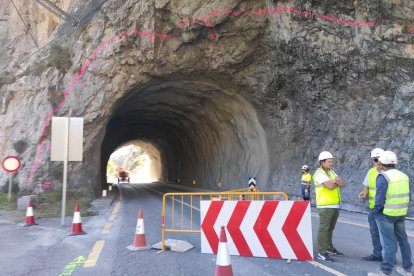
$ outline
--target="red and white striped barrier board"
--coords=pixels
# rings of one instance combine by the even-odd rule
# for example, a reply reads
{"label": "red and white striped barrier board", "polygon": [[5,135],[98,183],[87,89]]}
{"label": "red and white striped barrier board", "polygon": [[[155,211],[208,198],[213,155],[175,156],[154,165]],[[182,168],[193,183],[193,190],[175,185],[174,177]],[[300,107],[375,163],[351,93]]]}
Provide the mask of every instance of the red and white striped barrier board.
{"label": "red and white striped barrier board", "polygon": [[228,245],[230,255],[251,256],[260,257],[290,259],[307,260],[313,260],[313,251],[311,218],[311,214],[309,201],[247,201],[201,201],[201,206],[200,210],[201,218],[201,249],[202,253],[217,253],[221,226],[225,226],[227,231]]}

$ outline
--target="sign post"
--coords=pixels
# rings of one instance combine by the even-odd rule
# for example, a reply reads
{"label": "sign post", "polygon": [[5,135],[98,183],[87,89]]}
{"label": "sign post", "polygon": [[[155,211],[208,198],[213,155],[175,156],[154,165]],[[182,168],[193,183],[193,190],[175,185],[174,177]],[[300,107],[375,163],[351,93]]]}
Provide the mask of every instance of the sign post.
{"label": "sign post", "polygon": [[52,117],[51,153],[51,161],[63,161],[63,173],[62,196],[61,226],[65,226],[66,195],[67,185],[67,173],[68,161],[82,161],[83,147],[83,118],[71,117]]}
{"label": "sign post", "polygon": [[[17,156],[7,156],[7,157],[3,159],[2,166],[5,171],[11,173],[18,171],[21,165],[20,160]],[[12,174],[10,174],[9,179],[8,195],[8,199],[9,203],[11,201],[12,183]]]}

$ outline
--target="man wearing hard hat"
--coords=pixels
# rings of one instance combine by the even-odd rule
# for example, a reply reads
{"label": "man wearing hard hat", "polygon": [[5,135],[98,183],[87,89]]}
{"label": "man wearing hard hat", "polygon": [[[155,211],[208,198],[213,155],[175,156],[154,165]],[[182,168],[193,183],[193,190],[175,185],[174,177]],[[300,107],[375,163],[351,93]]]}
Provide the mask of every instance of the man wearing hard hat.
{"label": "man wearing hard hat", "polygon": [[373,246],[373,253],[369,256],[363,257],[364,260],[369,261],[382,261],[382,248],[377,224],[375,220],[373,209],[375,204],[376,184],[376,180],[379,173],[378,168],[378,158],[381,156],[379,155],[385,151],[380,148],[376,148],[371,151],[371,156],[374,166],[369,170],[364,179],[363,184],[364,188],[359,194],[359,198],[362,199],[366,198],[368,194],[369,208],[368,219],[370,232]]}
{"label": "man wearing hard hat", "polygon": [[302,168],[301,187],[301,193],[303,200],[310,200],[310,186],[312,178],[312,175],[309,173],[309,169],[308,165],[303,165]]}
{"label": "man wearing hard hat", "polygon": [[339,210],[341,206],[341,199],[340,188],[345,185],[344,180],[339,177],[332,169],[334,157],[329,151],[324,151],[320,153],[318,158],[320,166],[316,171],[313,177],[313,181],[315,186],[316,204],[319,215],[319,226],[317,236],[317,243],[319,252],[317,258],[321,260],[333,262],[334,260],[330,255],[343,256],[341,252],[337,251],[333,245],[332,238],[333,233],[339,214]]}
{"label": "man wearing hard hat", "polygon": [[383,259],[380,266],[380,270],[368,273],[368,276],[387,275],[391,275],[396,262],[397,240],[400,247],[402,259],[402,267],[397,267],[397,273],[404,275],[412,275],[411,249],[407,237],[405,229],[405,216],[407,215],[410,198],[410,186],[408,176],[395,168],[397,161],[397,157],[395,153],[391,151],[385,151],[380,155],[378,167],[381,172],[378,176],[376,182],[376,190],[374,212],[380,235],[381,244],[383,249]]}

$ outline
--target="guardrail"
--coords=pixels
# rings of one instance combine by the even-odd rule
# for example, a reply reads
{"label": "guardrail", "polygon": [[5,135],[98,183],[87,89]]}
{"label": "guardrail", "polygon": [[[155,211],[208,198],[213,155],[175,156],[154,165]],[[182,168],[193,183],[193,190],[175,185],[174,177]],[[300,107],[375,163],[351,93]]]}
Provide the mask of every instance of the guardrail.
{"label": "guardrail", "polygon": [[[200,211],[199,207],[200,201],[205,200],[213,201],[214,200],[269,200],[273,201],[278,200],[288,200],[287,194],[280,192],[249,192],[253,189],[248,188],[246,193],[239,190],[246,190],[246,189],[242,189],[222,192],[214,192],[206,193],[202,192],[188,193],[166,193],[163,195],[162,208],[162,250],[165,251],[165,239],[166,233],[201,233],[200,225],[194,225],[193,218],[193,210]],[[167,213],[167,206],[169,212]],[[178,205],[177,210],[176,205]]]}

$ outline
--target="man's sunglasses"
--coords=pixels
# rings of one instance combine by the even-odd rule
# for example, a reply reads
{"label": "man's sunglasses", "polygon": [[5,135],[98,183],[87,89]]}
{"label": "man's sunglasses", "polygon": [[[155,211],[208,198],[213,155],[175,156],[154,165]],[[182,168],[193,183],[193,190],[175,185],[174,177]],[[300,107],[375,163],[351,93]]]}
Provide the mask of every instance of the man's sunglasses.
{"label": "man's sunglasses", "polygon": [[372,158],[373,162],[377,163],[378,162],[378,158],[373,158],[373,160]]}

